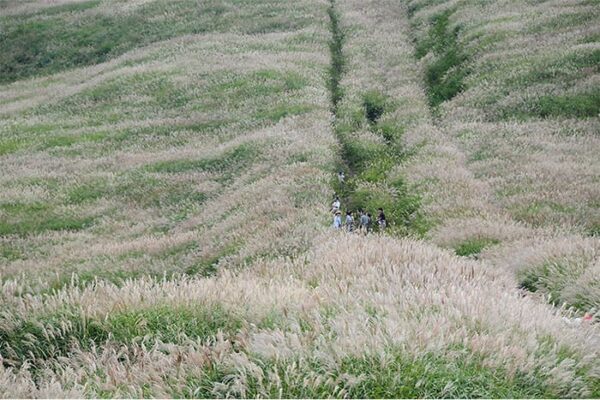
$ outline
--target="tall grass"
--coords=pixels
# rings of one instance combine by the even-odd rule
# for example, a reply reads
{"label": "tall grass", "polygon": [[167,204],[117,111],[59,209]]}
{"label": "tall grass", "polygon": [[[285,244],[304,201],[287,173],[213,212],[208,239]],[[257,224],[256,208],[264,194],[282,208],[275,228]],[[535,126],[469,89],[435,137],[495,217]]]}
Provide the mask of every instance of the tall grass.
{"label": "tall grass", "polygon": [[[123,43],[104,59],[37,68],[28,78],[0,85],[0,218],[5,230],[0,236],[0,397],[599,397],[598,324],[575,320],[598,303],[597,238],[582,236],[594,227],[596,153],[594,119],[573,114],[502,115],[520,104],[534,104],[540,96],[561,94],[549,72],[533,73],[537,65],[561,59],[554,72],[570,85],[565,95],[580,95],[592,80],[589,34],[570,34],[578,26],[587,32],[590,18],[555,19],[587,5],[563,7],[527,2],[511,3],[518,15],[502,3],[399,2],[391,0],[206,2],[205,14],[196,16],[196,2],[134,2],[2,3],[7,27],[43,21],[72,40],[94,19],[138,20],[155,6],[153,25],[166,31]],[[341,166],[348,171],[346,184],[334,187],[343,197],[343,208],[385,208],[393,235],[337,233],[328,228],[332,173]],[[453,47],[469,57],[461,91],[439,103],[434,125],[427,93],[427,69]],[[414,45],[432,33],[431,21],[448,9],[456,10],[434,29],[448,33],[448,45],[416,59]],[[560,55],[543,40],[540,58],[529,38],[543,32],[561,51]],[[551,22],[562,34],[554,36],[541,22]],[[205,23],[209,30],[193,33],[187,29]],[[456,71],[455,66],[444,71],[442,82]],[[504,96],[503,81],[514,91]]]}

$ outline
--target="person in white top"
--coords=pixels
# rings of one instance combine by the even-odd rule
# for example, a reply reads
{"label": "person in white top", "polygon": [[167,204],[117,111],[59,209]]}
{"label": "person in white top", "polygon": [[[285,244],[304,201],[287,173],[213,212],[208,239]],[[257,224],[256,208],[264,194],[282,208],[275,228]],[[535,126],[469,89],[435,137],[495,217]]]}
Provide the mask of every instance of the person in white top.
{"label": "person in white top", "polygon": [[338,196],[336,196],[332,204],[332,208],[333,212],[334,212],[340,209],[341,207],[341,203]]}
{"label": "person in white top", "polygon": [[334,229],[338,230],[342,228],[342,224],[341,213],[339,210],[334,213],[334,217],[333,224]]}

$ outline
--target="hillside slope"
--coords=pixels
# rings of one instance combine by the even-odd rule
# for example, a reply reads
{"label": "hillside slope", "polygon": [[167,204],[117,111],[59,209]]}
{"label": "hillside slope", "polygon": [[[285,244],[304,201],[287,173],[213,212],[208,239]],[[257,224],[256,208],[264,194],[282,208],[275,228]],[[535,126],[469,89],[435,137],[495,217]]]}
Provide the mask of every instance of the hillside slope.
{"label": "hillside slope", "polygon": [[[360,1],[106,1],[0,2],[3,45],[11,57],[2,57],[0,96],[0,302],[0,397],[600,397],[600,329],[597,323],[576,324],[572,318],[599,305],[598,210],[597,65],[592,61],[598,49],[593,23],[594,3],[555,3],[552,14],[540,5],[519,1],[520,12],[502,14],[503,3]],[[385,207],[391,223],[388,234],[357,235],[331,231],[328,205],[334,189],[343,195],[344,207]],[[516,71],[528,77],[543,59],[562,71],[560,77],[537,76],[530,86],[510,86]],[[568,62],[561,64],[542,50],[524,66],[531,33],[536,39],[541,33]],[[567,112],[552,95],[582,98]],[[348,172],[348,181],[341,187],[334,177],[339,168]],[[498,95],[506,87],[518,97]],[[550,104],[542,113],[537,102]],[[115,35],[103,34],[118,25]]]}

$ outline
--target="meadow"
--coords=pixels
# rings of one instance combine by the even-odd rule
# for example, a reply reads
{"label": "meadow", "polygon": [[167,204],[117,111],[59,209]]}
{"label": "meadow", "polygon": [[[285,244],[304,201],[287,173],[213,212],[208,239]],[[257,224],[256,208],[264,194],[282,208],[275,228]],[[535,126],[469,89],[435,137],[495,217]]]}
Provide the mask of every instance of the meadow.
{"label": "meadow", "polygon": [[[600,255],[599,70],[598,5],[587,0],[525,1],[424,0],[416,1],[369,0],[83,1],[0,1],[0,7],[0,372],[0,397],[485,397],[600,397]],[[332,231],[329,207],[334,191],[341,195],[343,209],[384,207],[390,223],[388,230],[365,236]],[[595,322],[575,323],[586,312],[595,313]],[[335,176],[342,169],[348,178],[342,186]]]}

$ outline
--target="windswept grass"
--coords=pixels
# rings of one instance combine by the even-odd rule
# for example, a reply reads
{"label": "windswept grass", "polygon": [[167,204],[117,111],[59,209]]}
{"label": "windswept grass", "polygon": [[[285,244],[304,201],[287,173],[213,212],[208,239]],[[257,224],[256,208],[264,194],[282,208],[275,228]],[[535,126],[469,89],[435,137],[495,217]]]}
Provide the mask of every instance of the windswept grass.
{"label": "windswept grass", "polygon": [[[92,1],[18,2],[0,1],[5,39],[0,46],[9,55],[0,66],[12,68],[0,88],[0,397],[210,397],[462,397],[600,397],[598,323],[574,320],[598,305],[597,164],[593,90],[596,75],[592,18],[578,16],[596,11],[586,2],[574,4],[474,2],[367,0],[323,1]],[[386,232],[364,235],[332,231],[328,209],[332,188],[342,196],[342,210],[383,208],[389,220]],[[341,169],[347,173],[343,185],[334,176]]]}
{"label": "windswept grass", "polygon": [[188,0],[179,0],[171,2],[152,1],[140,4],[130,11],[125,4],[110,4],[97,0],[55,6],[33,14],[9,15],[0,18],[0,22],[4,28],[4,38],[0,46],[0,52],[5,55],[0,63],[0,84],[34,76],[51,74],[72,68],[96,64],[107,61],[130,50],[155,42],[188,34],[228,31],[233,23],[239,32],[252,34],[297,29],[309,22],[302,13],[285,14],[287,8],[284,2],[273,1],[255,5],[248,1],[236,2],[232,1],[222,2],[209,1],[204,3]]}

